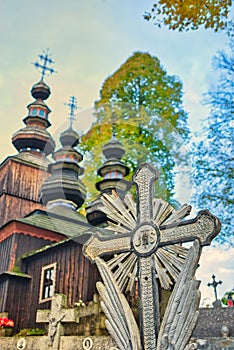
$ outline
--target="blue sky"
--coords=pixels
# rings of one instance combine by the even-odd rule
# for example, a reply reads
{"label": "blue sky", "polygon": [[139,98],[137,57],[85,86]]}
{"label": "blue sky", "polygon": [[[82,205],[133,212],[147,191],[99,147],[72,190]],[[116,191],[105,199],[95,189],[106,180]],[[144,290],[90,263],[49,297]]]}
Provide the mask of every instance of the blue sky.
{"label": "blue sky", "polygon": [[[11,143],[11,137],[13,133],[23,126],[22,120],[26,115],[27,111],[26,106],[33,100],[30,94],[31,86],[40,79],[40,75],[31,64],[44,49],[50,48],[55,62],[55,68],[59,73],[45,79],[51,88],[52,94],[48,101],[48,105],[52,110],[50,118],[52,125],[50,131],[55,137],[67,124],[67,108],[64,104],[71,95],[75,95],[81,108],[77,122],[79,130],[85,130],[89,127],[93,103],[98,98],[100,88],[104,80],[118,68],[134,51],[142,51],[158,57],[161,63],[169,74],[179,76],[184,86],[184,105],[189,115],[189,122],[192,132],[199,129],[208,111],[201,103],[203,93],[207,91],[210,85],[215,83],[216,75],[212,72],[211,60],[218,50],[225,48],[226,40],[224,33],[215,33],[210,30],[200,30],[193,32],[179,33],[157,28],[152,24],[143,20],[142,14],[151,8],[152,0],[90,0],[86,1],[76,0],[59,1],[55,0],[42,0],[38,2],[25,0],[10,0],[0,2],[0,35],[1,45],[0,68],[0,99],[1,103],[0,114],[1,125],[0,134],[0,159],[3,160],[7,155],[16,153]],[[224,289],[231,288],[234,283],[227,281]],[[210,277],[214,271],[214,267],[209,271]],[[232,263],[232,273],[234,268]]]}
{"label": "blue sky", "polygon": [[[223,33],[214,33],[210,30],[200,30],[195,32],[179,33],[157,28],[152,24],[143,20],[142,14],[151,7],[152,1],[128,0],[99,0],[79,1],[75,0],[61,1],[52,0],[48,1],[33,2],[26,0],[10,0],[1,3],[0,8],[1,64],[0,79],[1,107],[0,116],[6,126],[1,131],[1,160],[9,151],[10,135],[22,125],[22,120],[26,112],[26,105],[32,100],[29,92],[33,83],[39,80],[40,75],[31,64],[43,49],[50,48],[54,58],[57,74],[46,79],[51,88],[53,93],[47,104],[53,109],[51,114],[52,132],[65,120],[67,112],[64,102],[73,94],[77,97],[82,110],[91,108],[98,97],[100,88],[105,78],[116,70],[133,52],[138,50],[149,53],[158,57],[168,73],[179,76],[184,85],[184,105],[190,116],[189,122],[192,129],[199,129],[200,120],[206,113],[206,109],[201,106],[202,93],[206,91],[214,78],[211,67],[211,59],[218,49],[225,47],[225,37]],[[81,116],[79,120],[81,129],[87,128],[86,118]]]}

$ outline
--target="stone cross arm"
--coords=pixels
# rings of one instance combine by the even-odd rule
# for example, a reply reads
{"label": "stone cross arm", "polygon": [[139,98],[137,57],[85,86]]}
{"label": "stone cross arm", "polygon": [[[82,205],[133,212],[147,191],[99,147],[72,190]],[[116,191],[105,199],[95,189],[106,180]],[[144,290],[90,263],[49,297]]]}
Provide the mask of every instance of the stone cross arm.
{"label": "stone cross arm", "polygon": [[77,322],[77,313],[76,313],[74,308],[72,309],[67,309],[66,307],[67,305],[66,296],[61,294],[55,294],[52,299],[51,308],[51,310],[39,310],[37,311],[36,322],[39,323],[49,323],[52,318],[54,318],[59,323]]}
{"label": "stone cross arm", "polygon": [[[200,242],[201,246],[209,245],[214,237],[217,235],[220,230],[220,221],[207,210],[201,210],[194,219],[189,220],[185,220],[177,224],[173,224],[165,226],[160,226],[158,230],[159,235],[157,248],[158,247],[179,243],[183,243],[193,241],[197,238]],[[84,254],[93,261],[98,257],[111,254],[133,250],[133,240],[134,234],[131,232],[127,234],[118,234],[106,236],[95,234],[87,241],[83,248]],[[153,225],[149,224],[145,229],[151,231],[151,226],[153,229]],[[154,231],[152,228],[152,236]]]}
{"label": "stone cross arm", "polygon": [[76,322],[78,322],[79,318],[77,316],[77,312],[76,314],[75,309],[63,309],[60,313],[55,315],[52,312],[51,314],[51,310],[39,310],[37,311],[36,322],[39,323],[49,323],[51,318],[53,318],[54,317],[56,321],[63,323]]}

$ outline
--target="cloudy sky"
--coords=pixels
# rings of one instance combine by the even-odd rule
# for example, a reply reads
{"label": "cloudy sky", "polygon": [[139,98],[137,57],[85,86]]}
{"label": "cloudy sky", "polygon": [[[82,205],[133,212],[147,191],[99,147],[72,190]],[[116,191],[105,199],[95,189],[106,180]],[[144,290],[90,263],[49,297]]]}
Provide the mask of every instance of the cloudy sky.
{"label": "cloudy sky", "polygon": [[[76,0],[59,1],[55,0],[42,0],[38,2],[25,0],[11,0],[0,2],[0,30],[1,44],[0,67],[0,118],[1,122],[0,135],[0,161],[8,155],[14,154],[15,150],[11,144],[11,135],[23,125],[22,120],[26,115],[27,111],[26,107],[32,100],[30,93],[31,86],[40,79],[40,75],[34,68],[31,62],[37,60],[37,56],[44,49],[50,48],[55,62],[54,68],[58,73],[45,79],[50,86],[53,93],[47,102],[52,111],[50,118],[52,125],[50,131],[54,137],[67,125],[67,108],[64,104],[71,95],[76,95],[80,109],[78,118],[76,123],[80,131],[87,129],[92,121],[92,108],[94,101],[98,99],[100,88],[104,80],[118,68],[134,51],[148,52],[152,55],[157,56],[168,73],[179,76],[183,83],[184,89],[184,105],[189,114],[189,124],[192,131],[199,130],[203,119],[207,113],[207,108],[201,104],[202,95],[215,81],[216,77],[211,68],[211,60],[218,50],[225,48],[226,40],[224,33],[214,33],[210,30],[199,30],[195,32],[179,33],[171,32],[166,29],[158,29],[150,23],[144,21],[142,17],[143,13],[151,8],[152,0],[90,0],[86,1]],[[204,281],[204,296],[212,297],[212,292],[206,285],[214,272],[224,282],[220,289],[220,294],[234,286],[233,276],[234,266],[233,262],[234,252],[230,251],[222,255],[217,251],[208,250],[206,262],[200,269],[199,275]]]}

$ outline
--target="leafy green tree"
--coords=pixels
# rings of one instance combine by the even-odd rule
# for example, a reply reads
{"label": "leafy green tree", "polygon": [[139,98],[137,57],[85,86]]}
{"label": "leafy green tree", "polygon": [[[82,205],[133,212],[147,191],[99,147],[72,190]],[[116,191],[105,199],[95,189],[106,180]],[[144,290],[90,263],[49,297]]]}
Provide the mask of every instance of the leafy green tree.
{"label": "leafy green tree", "polygon": [[189,139],[189,131],[187,127],[187,114],[182,107],[182,84],[177,76],[169,76],[160,63],[159,59],[147,53],[135,52],[117,71],[106,79],[100,91],[100,98],[95,104],[95,110],[96,120],[87,134],[83,136],[81,145],[84,151],[89,151],[89,160],[86,164],[86,173],[90,175],[86,182],[88,186],[94,181],[93,174],[89,172],[87,166],[94,161],[97,169],[104,160],[100,159],[101,147],[110,140],[114,128],[117,137],[124,145],[126,151],[124,162],[131,168],[130,178],[138,165],[143,162],[150,161],[160,170],[160,178],[157,189],[157,195],[167,200],[172,200],[174,192],[174,172],[175,166],[184,161],[184,157],[181,153],[181,147]]}
{"label": "leafy green tree", "polygon": [[144,14],[144,18],[149,21],[151,20],[159,27],[164,24],[170,28],[168,29],[183,31],[191,29],[195,30],[202,26],[213,29],[217,31],[225,28],[229,11],[232,5],[232,0],[193,0],[188,0],[184,1],[180,0],[157,0],[152,6],[151,11]]}
{"label": "leafy green tree", "polygon": [[222,229],[220,235],[215,239],[220,243],[226,243],[229,245],[234,245],[233,232],[233,214],[234,210],[233,203],[234,199],[233,190],[233,171],[234,151],[233,142],[234,126],[233,122],[234,110],[234,24],[228,32],[229,42],[229,52],[220,51],[214,58],[214,67],[219,71],[219,80],[217,86],[209,91],[206,97],[206,101],[210,106],[210,114],[207,119],[202,131],[199,136],[200,140],[194,145],[193,152],[194,167],[193,172],[193,178],[195,186],[194,202],[197,207],[202,208],[207,208],[220,218],[222,225]]}

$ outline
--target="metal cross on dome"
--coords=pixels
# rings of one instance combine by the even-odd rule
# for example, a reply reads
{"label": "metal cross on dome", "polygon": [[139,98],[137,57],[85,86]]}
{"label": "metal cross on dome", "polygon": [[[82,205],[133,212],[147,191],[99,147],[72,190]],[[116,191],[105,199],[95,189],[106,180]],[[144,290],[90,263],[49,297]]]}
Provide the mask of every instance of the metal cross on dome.
{"label": "metal cross on dome", "polygon": [[56,72],[52,67],[48,67],[51,65],[55,63],[52,59],[51,56],[53,56],[49,53],[49,49],[48,48],[45,52],[43,49],[43,53],[38,55],[40,61],[42,61],[42,63],[40,63],[37,61],[32,63],[37,69],[41,70],[41,74],[42,74],[41,80],[43,80],[46,73],[51,74],[56,73]]}
{"label": "metal cross on dome", "polygon": [[77,104],[77,98],[75,96],[71,96],[68,103],[65,103],[65,105],[69,107],[69,118],[68,118],[70,121],[70,127],[71,129],[73,125],[73,121],[76,120],[75,115],[75,111],[78,109]]}
{"label": "metal cross on dome", "polygon": [[123,234],[116,233],[107,237],[100,234],[94,234],[84,246],[83,250],[85,255],[94,262],[98,257],[106,256],[117,253],[132,252],[137,258],[138,281],[139,291],[139,309],[142,349],[147,350],[155,350],[156,348],[160,318],[159,311],[159,304],[158,285],[153,263],[154,255],[158,248],[179,243],[191,242],[198,239],[201,246],[210,244],[212,239],[217,235],[220,229],[220,221],[207,210],[200,211],[196,218],[162,226],[158,226],[153,219],[153,213],[154,183],[158,178],[158,174],[151,164],[146,163],[139,166],[133,178],[135,184],[137,189],[137,221],[136,226],[131,232]]}

